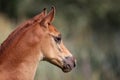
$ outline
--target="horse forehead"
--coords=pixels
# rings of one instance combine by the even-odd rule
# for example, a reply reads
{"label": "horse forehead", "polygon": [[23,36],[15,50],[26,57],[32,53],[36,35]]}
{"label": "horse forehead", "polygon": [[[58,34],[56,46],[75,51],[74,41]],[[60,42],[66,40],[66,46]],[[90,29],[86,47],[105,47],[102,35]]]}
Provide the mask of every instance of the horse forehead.
{"label": "horse forehead", "polygon": [[54,34],[60,34],[60,33],[53,25],[49,25],[49,31]]}

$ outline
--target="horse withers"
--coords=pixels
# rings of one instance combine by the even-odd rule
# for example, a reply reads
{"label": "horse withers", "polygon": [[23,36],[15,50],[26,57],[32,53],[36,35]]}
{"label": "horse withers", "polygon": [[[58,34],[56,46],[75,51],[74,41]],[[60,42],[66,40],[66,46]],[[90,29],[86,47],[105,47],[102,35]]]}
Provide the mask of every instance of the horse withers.
{"label": "horse withers", "polygon": [[31,19],[25,22],[16,28],[1,45],[0,48],[0,80],[33,80],[34,78],[38,63],[40,62],[38,61],[47,61],[57,66],[62,69],[63,72],[68,72],[72,70],[76,65],[76,60],[73,56],[64,45],[61,37],[61,33],[52,25],[52,22],[54,18],[55,13],[55,9],[56,8],[52,7],[51,11],[47,14],[45,9],[38,15]]}

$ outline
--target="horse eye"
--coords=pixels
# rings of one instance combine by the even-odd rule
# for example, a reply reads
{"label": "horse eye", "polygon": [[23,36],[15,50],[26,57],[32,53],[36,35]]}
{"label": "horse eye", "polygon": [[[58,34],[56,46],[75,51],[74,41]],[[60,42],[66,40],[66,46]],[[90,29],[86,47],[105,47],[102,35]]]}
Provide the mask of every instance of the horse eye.
{"label": "horse eye", "polygon": [[60,44],[61,42],[61,37],[54,37],[55,42]]}

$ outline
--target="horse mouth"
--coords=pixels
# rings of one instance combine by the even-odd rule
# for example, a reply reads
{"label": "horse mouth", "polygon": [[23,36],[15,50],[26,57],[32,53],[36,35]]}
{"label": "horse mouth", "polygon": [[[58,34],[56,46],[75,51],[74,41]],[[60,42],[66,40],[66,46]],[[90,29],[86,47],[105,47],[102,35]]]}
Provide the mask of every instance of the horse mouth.
{"label": "horse mouth", "polygon": [[62,71],[66,73],[71,71],[76,65],[76,60],[74,58],[70,57],[65,57],[67,58],[63,60],[63,64],[64,62],[62,69]]}
{"label": "horse mouth", "polygon": [[73,67],[69,64],[67,64],[63,66],[62,71],[66,73],[71,71]]}
{"label": "horse mouth", "polygon": [[47,61],[53,64],[62,69],[62,71],[66,73],[69,72],[74,68],[75,68],[76,64],[76,61],[68,57],[69,58],[62,60],[64,61],[58,61],[60,60],[52,59],[51,61]]}

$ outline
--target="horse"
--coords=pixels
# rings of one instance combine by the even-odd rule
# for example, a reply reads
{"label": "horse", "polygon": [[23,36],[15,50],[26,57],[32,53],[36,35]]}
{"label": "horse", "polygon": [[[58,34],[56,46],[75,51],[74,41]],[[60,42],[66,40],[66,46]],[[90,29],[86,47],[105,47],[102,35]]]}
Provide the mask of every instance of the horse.
{"label": "horse", "polygon": [[16,28],[1,45],[0,48],[0,80],[34,80],[35,73],[38,65],[40,61],[45,61],[49,62],[54,65],[58,67],[64,72],[66,73],[71,71],[76,65],[76,59],[64,45],[61,34],[55,27],[52,23],[54,19],[55,11],[55,7],[52,7],[48,14],[46,8],[44,8],[42,12],[36,16],[26,21]]}

